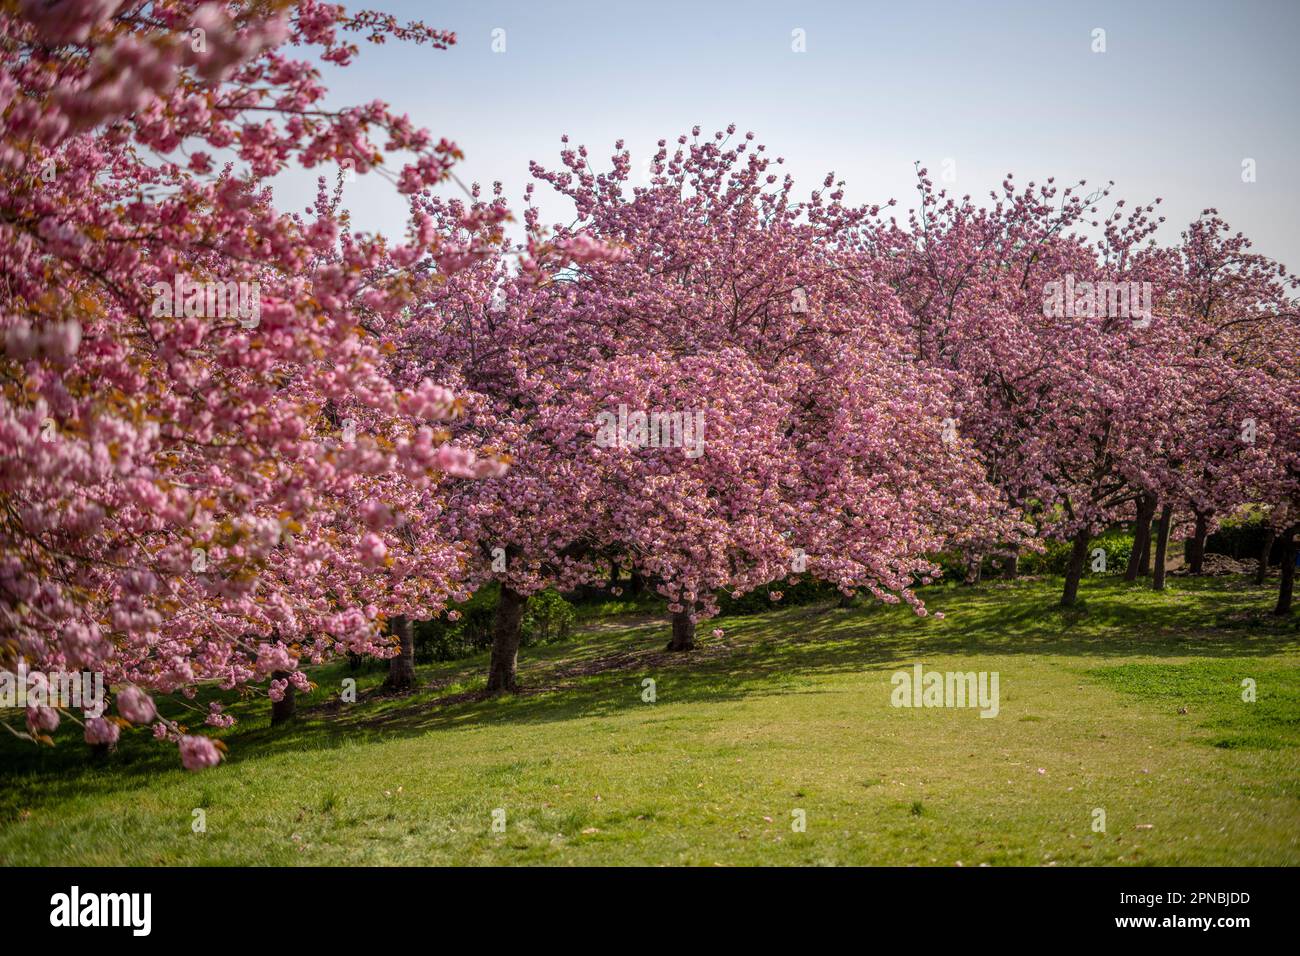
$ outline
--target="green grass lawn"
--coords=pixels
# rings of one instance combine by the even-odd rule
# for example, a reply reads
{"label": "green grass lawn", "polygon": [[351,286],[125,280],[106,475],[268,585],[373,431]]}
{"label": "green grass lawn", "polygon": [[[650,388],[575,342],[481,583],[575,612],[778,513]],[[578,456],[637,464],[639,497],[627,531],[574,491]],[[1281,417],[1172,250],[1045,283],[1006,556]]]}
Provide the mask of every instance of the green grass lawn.
{"label": "green grass lawn", "polygon": [[[1300,864],[1300,621],[1269,618],[1270,593],[1239,580],[1174,580],[1162,595],[1109,578],[1084,581],[1085,606],[1067,613],[1055,608],[1060,580],[929,588],[926,603],[947,619],[917,618],[904,608],[807,606],[721,621],[726,633],[688,656],[664,654],[666,623],[641,617],[589,621],[569,643],[523,651],[520,672],[528,691],[517,698],[481,699],[483,658],[421,668],[422,692],[408,697],[379,697],[380,670],[359,674],[360,702],[338,703],[345,665],[322,668],[294,723],[271,731],[265,697],[234,706],[241,724],[225,734],[230,759],[217,769],[187,774],[171,748],[131,733],[114,755],[95,763],[68,726],[49,750],[6,737],[0,747],[6,782],[0,793],[0,864],[632,864],[1209,865]],[[973,709],[893,708],[891,675],[920,661],[927,670],[998,672],[1001,712],[988,720]],[[654,679],[657,701],[642,701],[644,679]],[[1256,702],[1242,701],[1245,679],[1255,681]],[[505,810],[505,832],[493,832],[493,811]],[[191,831],[196,809],[204,812],[207,832]],[[806,832],[792,830],[795,810],[803,810]],[[1098,809],[1105,812],[1105,832],[1093,832]]]}

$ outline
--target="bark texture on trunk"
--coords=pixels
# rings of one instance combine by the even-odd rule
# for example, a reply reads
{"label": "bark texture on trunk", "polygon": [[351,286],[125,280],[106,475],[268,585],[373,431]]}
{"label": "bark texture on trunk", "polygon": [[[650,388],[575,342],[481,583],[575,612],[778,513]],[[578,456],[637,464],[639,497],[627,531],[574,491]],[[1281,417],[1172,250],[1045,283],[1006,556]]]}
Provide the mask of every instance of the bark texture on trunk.
{"label": "bark texture on trunk", "polygon": [[672,638],[664,650],[681,652],[689,651],[695,648],[695,641],[696,625],[686,610],[673,613],[672,620]]}
{"label": "bark texture on trunk", "polygon": [[1288,615],[1292,610],[1297,551],[1296,531],[1292,529],[1283,536],[1282,549],[1282,563],[1278,599],[1273,613],[1279,615]]}
{"label": "bark texture on trunk", "polygon": [[1005,566],[1005,577],[1009,579],[1016,579],[1018,576],[1019,550],[1013,550],[1007,554],[1007,562]]}
{"label": "bark texture on trunk", "polygon": [[[295,686],[289,682],[280,701],[272,701],[271,718],[271,725],[274,726],[290,719],[294,716],[296,709]],[[276,671],[272,673],[272,680],[288,680],[291,672]]]}
{"label": "bark texture on trunk", "polygon": [[1190,540],[1186,553],[1186,557],[1189,568],[1189,573],[1196,575],[1202,574],[1205,551],[1208,534],[1208,516],[1199,512],[1196,515],[1195,528],[1193,536]]}
{"label": "bark texture on trunk", "polygon": [[1145,495],[1137,501],[1137,511],[1134,528],[1134,545],[1124,575],[1125,581],[1134,581],[1149,570],[1148,558],[1152,523],[1156,506],[1155,496]]}
{"label": "bark texture on trunk", "polygon": [[1153,590],[1161,590],[1165,589],[1168,545],[1173,512],[1172,505],[1167,504],[1162,507],[1156,533],[1153,573]]}
{"label": "bark texture on trunk", "polygon": [[390,659],[388,675],[383,686],[385,690],[396,691],[412,690],[416,685],[414,630],[413,622],[405,616],[396,616],[389,620],[389,631],[398,638],[400,647],[398,655]]}
{"label": "bark texture on trunk", "polygon": [[502,585],[493,621],[493,641],[490,660],[487,689],[489,693],[517,692],[519,688],[517,678],[517,655],[521,640],[521,624],[528,597]]}
{"label": "bark texture on trunk", "polygon": [[1080,581],[1086,561],[1090,536],[1087,532],[1080,532],[1074,539],[1070,559],[1066,571],[1065,584],[1061,604],[1064,608],[1074,606],[1077,602],[1078,590]]}
{"label": "bark texture on trunk", "polygon": [[1144,540],[1139,563],[1139,574],[1144,577],[1149,576],[1152,572],[1152,559],[1154,530],[1151,523],[1155,518],[1156,509],[1158,504],[1157,500],[1153,497],[1151,503],[1150,519],[1145,530]]}
{"label": "bark texture on trunk", "polygon": [[1266,526],[1264,542],[1259,557],[1255,580],[1258,585],[1263,585],[1267,577],[1270,557],[1276,537],[1276,530],[1271,524]]}

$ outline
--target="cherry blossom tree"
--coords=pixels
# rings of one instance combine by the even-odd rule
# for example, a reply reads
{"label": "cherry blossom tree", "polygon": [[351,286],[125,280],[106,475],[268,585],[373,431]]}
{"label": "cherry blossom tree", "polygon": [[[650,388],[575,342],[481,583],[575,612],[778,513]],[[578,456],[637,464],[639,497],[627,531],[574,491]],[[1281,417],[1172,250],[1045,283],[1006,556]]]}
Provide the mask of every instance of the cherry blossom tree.
{"label": "cherry blossom tree", "polygon": [[1190,518],[1193,570],[1215,520],[1251,500],[1287,498],[1286,466],[1270,456],[1285,448],[1284,395],[1293,368],[1294,306],[1287,298],[1286,269],[1249,251],[1249,242],[1208,211],[1171,249],[1154,245],[1155,203],[1128,212],[1119,200],[1108,215],[1097,214],[1111,187],[1085,195],[1080,185],[1059,190],[1052,181],[1017,191],[1008,177],[987,208],[937,190],[921,169],[919,206],[903,225],[891,218],[864,241],[909,312],[913,355],[956,376],[960,429],[975,444],[991,482],[1045,534],[1073,542],[1062,603],[1074,604],[1093,534],[1132,515],[1137,540],[1125,575],[1132,581],[1155,553],[1154,587],[1163,588],[1168,542],[1182,514]]}
{"label": "cherry blossom tree", "polygon": [[[1040,534],[1072,542],[1062,603],[1075,603],[1091,537],[1146,494],[1140,462],[1178,389],[1177,375],[1155,359],[1150,343],[1161,341],[1165,261],[1142,247],[1158,224],[1153,204],[1127,212],[1121,200],[1109,215],[1096,218],[1110,187],[1085,195],[1083,183],[1062,189],[1051,181],[1017,190],[1009,175],[986,208],[936,189],[924,170],[919,171],[920,204],[903,225],[891,217],[866,242],[908,310],[915,359],[955,375],[956,428],[973,442],[989,476],[1007,503],[1035,522]],[[1101,232],[1093,242],[1079,233],[1087,225]]]}
{"label": "cherry blossom tree", "polygon": [[[910,587],[938,571],[924,556],[991,520],[990,493],[963,445],[944,441],[947,382],[939,372],[916,369],[898,335],[906,316],[894,297],[856,252],[856,230],[880,209],[844,205],[842,185],[831,175],[804,201],[794,199],[794,182],[749,134],[733,144],[734,128],[708,137],[680,136],[672,150],[661,140],[645,186],[629,184],[630,155],[617,143],[609,173],[591,176],[584,149],[564,152],[565,172],[538,172],[572,201],[580,216],[575,228],[629,252],[599,276],[598,288],[629,304],[619,309],[625,354],[640,355],[633,368],[653,383],[674,381],[664,396],[646,395],[647,409],[676,395],[665,408],[702,409],[727,390],[735,393],[727,407],[703,415],[711,432],[703,455],[654,455],[659,490],[630,496],[642,509],[620,535],[650,560],[638,568],[659,582],[678,621],[674,649],[690,645],[688,621],[715,613],[714,592],[721,587],[737,593],[804,574],[834,583],[848,594],[859,587],[887,600],[907,599],[923,612]],[[700,362],[718,366],[711,378],[679,370]],[[676,521],[655,520],[656,505]]]}
{"label": "cherry blossom tree", "polygon": [[[918,370],[902,350],[897,329],[905,314],[850,244],[854,228],[877,210],[847,208],[833,179],[804,203],[793,201],[791,180],[777,184],[776,162],[749,135],[731,145],[734,130],[701,139],[697,130],[670,149],[661,142],[648,186],[629,184],[630,155],[617,143],[607,172],[592,172],[586,148],[564,148],[558,171],[534,165],[534,175],[571,201],[578,216],[529,244],[514,270],[505,263],[462,272],[425,305],[442,318],[414,323],[415,331],[442,330],[412,345],[412,376],[428,375],[450,384],[467,403],[464,424],[453,428],[458,445],[505,450],[519,462],[504,478],[460,486],[452,491],[449,536],[476,542],[476,581],[498,579],[502,586],[488,690],[513,689],[518,622],[525,596],[543,587],[608,582],[611,565],[653,581],[674,615],[672,650],[693,647],[696,620],[717,613],[716,591],[739,593],[804,574],[922,607],[910,588],[939,571],[925,556],[993,518],[992,495],[964,445],[945,441],[946,380],[938,370]],[[438,211],[448,225],[489,215],[495,200]],[[525,219],[531,234],[544,234],[531,207]]]}
{"label": "cherry blossom tree", "polygon": [[[186,0],[22,0],[0,10],[0,382],[0,666],[36,671],[99,670],[113,686],[117,716],[76,716],[90,745],[112,746],[126,724],[151,724],[193,770],[220,761],[214,741],[158,714],[152,693],[192,699],[199,684],[266,687],[276,721],[290,715],[308,667],[340,653],[392,656],[390,688],[414,684],[412,621],[447,613],[488,582],[500,588],[487,690],[513,691],[525,602],[538,590],[646,578],[668,602],[674,651],[693,648],[697,623],[718,613],[717,598],[812,578],[927,613],[916,588],[938,577],[937,552],[958,550],[972,562],[1049,537],[1072,544],[1062,603],[1075,604],[1092,536],[1118,521],[1135,520],[1134,578],[1150,551],[1161,588],[1170,536],[1186,521],[1195,565],[1215,522],[1248,501],[1270,505],[1286,553],[1277,611],[1290,611],[1300,504],[1300,359],[1291,278],[1208,210],[1171,249],[1157,247],[1155,204],[1100,212],[1111,191],[1004,182],[986,206],[945,194],[920,170],[920,205],[901,222],[880,206],[850,206],[833,174],[804,199],[752,134],[693,132],[660,144],[640,184],[621,141],[598,173],[586,148],[564,144],[558,168],[531,165],[535,181],[573,205],[573,221],[543,228],[529,188],[519,243],[500,187],[443,194],[461,152],[380,103],[330,108],[317,61],[346,67],[358,53],[355,37],[448,47],[452,34],[314,0],[264,5]],[[384,176],[411,206],[403,237],[354,232],[341,195],[353,175]],[[288,169],[321,171],[315,203],[295,214],[276,208],[271,180]],[[47,742],[67,710],[30,707],[25,736]],[[231,722],[217,703],[196,718],[218,728]]]}
{"label": "cherry blossom tree", "polygon": [[1182,369],[1189,393],[1195,394],[1196,440],[1188,455],[1187,496],[1196,520],[1189,554],[1193,572],[1199,572],[1207,535],[1217,520],[1250,501],[1277,507],[1295,497],[1292,470],[1295,451],[1295,428],[1289,411],[1294,408],[1295,380],[1300,371],[1296,348],[1300,312],[1291,294],[1297,283],[1284,266],[1252,251],[1249,238],[1231,229],[1214,209],[1207,209],[1186,231],[1174,252],[1185,359]]}
{"label": "cherry blossom tree", "polygon": [[[328,109],[317,66],[285,55],[290,46],[309,48],[322,60],[345,67],[358,52],[348,35],[448,46],[453,35],[312,0],[266,7],[229,3],[26,0],[0,13],[0,258],[3,262],[0,451],[6,462],[0,492],[0,612],[5,666],[101,671],[117,687],[117,712],[130,723],[157,718],[142,689],[190,696],[201,680],[231,688],[269,679],[272,700],[309,685],[300,667],[343,650],[388,654],[384,617],[442,605],[464,560],[457,545],[432,538],[410,514],[434,509],[442,474],[471,475],[500,469],[448,444],[441,424],[459,411],[451,392],[426,380],[396,388],[384,372],[386,341],[372,329],[408,306],[434,277],[414,267],[424,259],[462,263],[414,220],[405,245],[351,233],[324,194],[304,216],[275,209],[268,180],[290,166],[387,175],[402,193],[417,195],[444,180],[460,151],[378,104]],[[158,717],[154,733],[178,742],[187,768],[211,765],[219,756],[211,740]],[[48,708],[29,711],[29,735],[46,740],[60,715]],[[120,725],[102,717],[85,722],[88,742],[112,743]],[[220,727],[230,721],[216,706],[199,719]],[[396,171],[386,166],[385,155],[408,158]]]}

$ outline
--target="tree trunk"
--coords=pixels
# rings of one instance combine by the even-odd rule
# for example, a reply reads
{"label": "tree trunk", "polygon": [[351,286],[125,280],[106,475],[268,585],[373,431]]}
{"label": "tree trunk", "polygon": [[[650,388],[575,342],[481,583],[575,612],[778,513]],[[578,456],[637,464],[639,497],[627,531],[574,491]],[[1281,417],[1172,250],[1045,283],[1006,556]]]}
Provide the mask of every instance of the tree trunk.
{"label": "tree trunk", "polygon": [[976,584],[980,583],[982,575],[982,557],[977,557],[967,561],[967,584]]}
{"label": "tree trunk", "polygon": [[1137,501],[1137,512],[1134,527],[1134,543],[1124,575],[1125,581],[1135,581],[1140,574],[1145,574],[1149,569],[1149,548],[1151,532],[1151,525],[1156,505],[1155,496],[1144,495]]}
{"label": "tree trunk", "polygon": [[1016,579],[1018,576],[1018,571],[1019,551],[1016,549],[1009,552],[1007,556],[1007,562],[1005,568],[1005,577],[1009,579]]}
{"label": "tree trunk", "polygon": [[690,617],[689,612],[684,610],[673,614],[672,619],[672,638],[664,650],[682,652],[691,650],[695,648],[695,640],[696,624]]}
{"label": "tree trunk", "polygon": [[1265,536],[1263,546],[1259,557],[1255,580],[1257,585],[1263,585],[1267,577],[1270,557],[1276,537],[1276,529],[1270,524],[1265,527]]}
{"label": "tree trunk", "polygon": [[1296,532],[1294,528],[1285,533],[1282,542],[1282,563],[1278,599],[1273,613],[1279,615],[1286,615],[1290,613],[1292,607],[1297,551]]}
{"label": "tree trunk", "polygon": [[1186,555],[1190,574],[1199,575],[1203,573],[1203,564],[1208,533],[1208,517],[1197,511],[1194,535],[1190,540]]}
{"label": "tree trunk", "polygon": [[1144,533],[1144,539],[1139,564],[1139,574],[1144,577],[1149,576],[1152,572],[1152,549],[1153,533],[1152,522],[1155,517],[1155,513],[1158,502],[1153,495],[1150,508],[1150,515]]}
{"label": "tree trunk", "polygon": [[1086,530],[1078,533],[1074,539],[1070,559],[1066,570],[1065,585],[1061,605],[1065,607],[1073,607],[1077,602],[1078,589],[1087,557],[1090,535]]}
{"label": "tree trunk", "polygon": [[399,654],[390,659],[388,675],[383,686],[385,690],[396,691],[407,691],[413,689],[416,683],[414,631],[413,622],[405,616],[395,616],[389,622],[389,631],[399,639]]}
{"label": "tree trunk", "polygon": [[489,693],[516,693],[519,688],[517,678],[517,655],[521,640],[521,624],[528,597],[502,585],[493,621],[493,637],[487,687]]}
{"label": "tree trunk", "polygon": [[1156,533],[1155,550],[1153,572],[1153,590],[1161,590],[1165,589],[1168,544],[1173,512],[1173,505],[1167,504],[1162,507]]}
{"label": "tree trunk", "polygon": [[842,609],[847,609],[853,607],[855,596],[846,594],[840,591],[839,598],[838,607]]}
{"label": "tree trunk", "polygon": [[[295,689],[293,683],[289,682],[280,701],[272,701],[271,718],[271,725],[274,726],[288,720],[294,716],[296,708]],[[291,672],[276,671],[271,674],[273,680],[288,680]]]}

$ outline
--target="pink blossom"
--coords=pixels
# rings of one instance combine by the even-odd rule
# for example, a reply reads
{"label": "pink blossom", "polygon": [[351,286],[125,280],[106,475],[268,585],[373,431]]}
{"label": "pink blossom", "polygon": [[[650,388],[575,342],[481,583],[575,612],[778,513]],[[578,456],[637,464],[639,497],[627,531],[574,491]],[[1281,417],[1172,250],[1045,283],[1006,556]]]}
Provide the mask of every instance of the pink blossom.
{"label": "pink blossom", "polygon": [[102,717],[94,717],[86,720],[84,731],[85,743],[93,745],[111,745],[116,744],[120,736],[120,727],[112,720]]}
{"label": "pink blossom", "polygon": [[289,649],[282,643],[259,645],[256,666],[258,676],[266,676],[278,671],[290,671],[296,667],[296,661]]}
{"label": "pink blossom", "polygon": [[211,739],[205,736],[189,735],[180,736],[179,747],[182,763],[185,769],[195,771],[214,766],[220,762],[221,756],[217,747]]}
{"label": "pink blossom", "polygon": [[367,532],[361,539],[358,546],[358,550],[363,561],[369,566],[382,566],[388,551],[387,546],[383,539],[373,532]]}
{"label": "pink blossom", "polygon": [[156,715],[156,709],[153,701],[146,692],[134,686],[127,686],[116,694],[116,703],[118,711],[124,718],[134,724],[146,724],[151,722]]}
{"label": "pink blossom", "polygon": [[29,731],[34,734],[41,733],[51,733],[56,730],[60,722],[60,715],[55,708],[39,705],[35,706],[29,705],[26,709],[26,720]]}

